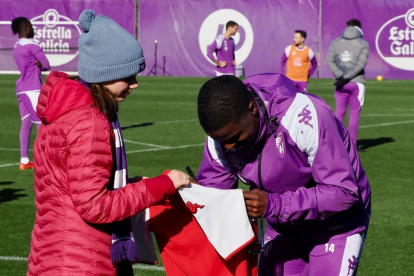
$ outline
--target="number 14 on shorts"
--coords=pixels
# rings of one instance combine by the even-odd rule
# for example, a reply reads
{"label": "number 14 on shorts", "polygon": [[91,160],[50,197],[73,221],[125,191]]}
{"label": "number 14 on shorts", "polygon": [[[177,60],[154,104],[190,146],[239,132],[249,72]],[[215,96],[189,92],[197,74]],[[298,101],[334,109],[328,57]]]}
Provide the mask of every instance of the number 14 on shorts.
{"label": "number 14 on shorts", "polygon": [[331,243],[332,244],[326,243],[325,246],[325,252],[328,252],[329,251],[333,253],[334,252],[335,244]]}

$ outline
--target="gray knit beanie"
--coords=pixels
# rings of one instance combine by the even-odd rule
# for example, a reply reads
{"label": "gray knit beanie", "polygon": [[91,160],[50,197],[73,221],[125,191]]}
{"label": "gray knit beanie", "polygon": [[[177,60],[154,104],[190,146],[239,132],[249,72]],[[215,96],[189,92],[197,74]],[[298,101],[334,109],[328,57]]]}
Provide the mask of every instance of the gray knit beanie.
{"label": "gray knit beanie", "polygon": [[84,31],[79,38],[79,51],[78,72],[81,79],[88,83],[101,83],[126,78],[137,74],[145,69],[145,60],[142,47],[134,37],[114,21],[108,17],[100,15],[96,16],[93,10],[84,10],[79,17],[79,24]]}

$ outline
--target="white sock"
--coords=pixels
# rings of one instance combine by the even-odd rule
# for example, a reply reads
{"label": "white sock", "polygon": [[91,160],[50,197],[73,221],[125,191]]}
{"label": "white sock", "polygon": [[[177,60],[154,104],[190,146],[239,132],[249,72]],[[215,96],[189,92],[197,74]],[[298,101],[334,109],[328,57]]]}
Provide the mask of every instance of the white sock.
{"label": "white sock", "polygon": [[28,164],[29,162],[29,158],[27,157],[22,157],[20,163],[24,164]]}

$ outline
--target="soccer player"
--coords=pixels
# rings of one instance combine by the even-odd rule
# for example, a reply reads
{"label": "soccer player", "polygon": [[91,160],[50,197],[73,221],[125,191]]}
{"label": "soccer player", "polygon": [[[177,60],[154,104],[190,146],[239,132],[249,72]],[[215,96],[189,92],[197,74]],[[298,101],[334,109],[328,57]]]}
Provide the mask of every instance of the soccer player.
{"label": "soccer player", "polygon": [[16,81],[16,90],[21,118],[20,143],[21,158],[19,168],[20,170],[33,169],[33,165],[30,161],[28,155],[31,131],[33,124],[40,126],[40,120],[36,114],[36,107],[42,84],[41,71],[49,70],[50,66],[48,61],[40,46],[33,41],[34,31],[32,24],[26,17],[19,17],[12,20],[11,28],[14,35],[19,34],[19,39],[13,51],[13,57],[16,63],[18,69],[21,73],[21,77]]}
{"label": "soccer player", "polygon": [[[235,45],[234,40],[232,37],[237,33],[238,29],[238,24],[233,21],[229,21],[226,25],[226,29],[225,33],[217,36],[215,40],[211,45],[207,47],[207,55],[217,66],[215,71],[217,76],[224,75],[235,75],[235,64],[236,66],[235,57]],[[215,53],[217,58],[214,57],[213,53]]]}
{"label": "soccer player", "polygon": [[[352,19],[347,22],[347,27],[343,32],[341,37],[334,40],[330,46],[327,58],[327,64],[330,70],[336,78],[335,85],[335,100],[336,104],[335,113],[336,117],[341,121],[343,121],[349,103],[349,118],[348,129],[352,140],[355,145],[357,144],[357,137],[360,112],[363,106],[365,91],[365,73],[364,69],[367,63],[369,54],[369,45],[367,41],[362,38],[363,34],[360,21],[356,19]],[[356,148],[360,152],[364,152],[367,150],[360,148]]]}
{"label": "soccer player", "polygon": [[200,90],[198,97],[198,114],[200,123],[207,135],[203,157],[197,178],[201,185],[222,189],[236,188],[238,180],[251,186],[251,191],[243,193],[248,214],[252,218],[266,218],[265,246],[259,261],[259,275],[311,275],[355,275],[360,258],[368,226],[370,215],[371,192],[367,177],[362,167],[354,144],[350,139],[349,134],[341,122],[337,120],[329,106],[322,100],[316,96],[304,93],[298,93],[292,81],[280,74],[262,74],[249,77],[243,82],[234,76],[220,76],[207,81]]}
{"label": "soccer player", "polygon": [[309,47],[304,44],[307,36],[307,32],[300,30],[296,30],[294,36],[294,44],[290,45],[286,47],[285,51],[282,55],[279,69],[279,73],[283,74],[284,70],[284,66],[287,61],[287,65],[286,76],[291,79],[294,83],[297,91],[302,92],[307,92],[307,84],[309,77],[313,74],[317,67],[317,61],[314,52]]}

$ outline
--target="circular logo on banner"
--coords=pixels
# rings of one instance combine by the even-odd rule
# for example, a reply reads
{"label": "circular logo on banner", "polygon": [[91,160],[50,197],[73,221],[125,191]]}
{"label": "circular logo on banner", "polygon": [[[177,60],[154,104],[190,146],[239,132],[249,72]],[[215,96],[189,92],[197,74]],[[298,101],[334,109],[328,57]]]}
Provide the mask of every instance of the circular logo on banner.
{"label": "circular logo on banner", "polygon": [[414,8],[407,11],[404,15],[400,15],[389,20],[380,28],[376,36],[376,49],[381,58],[389,64],[397,68],[410,71],[414,71]]}
{"label": "circular logo on banner", "polygon": [[409,27],[414,28],[414,8],[412,9],[411,9],[406,13],[405,20],[406,23]]}
{"label": "circular logo on banner", "polygon": [[73,60],[78,54],[78,38],[82,32],[78,25],[78,22],[72,20],[68,17],[59,14],[57,10],[53,9],[48,9],[41,15],[36,16],[30,20],[32,22],[34,30],[34,41],[38,43],[43,50],[50,63],[51,66],[61,66]]}
{"label": "circular logo on banner", "polygon": [[[207,47],[213,43],[217,35],[225,33],[225,26],[228,21],[234,21],[239,25],[239,30],[233,38],[237,49],[235,52],[236,59],[236,63],[239,64],[243,63],[247,58],[251,52],[254,40],[253,30],[249,21],[242,13],[232,9],[221,9],[212,13],[203,21],[199,33],[199,43],[200,49],[203,55],[211,64],[215,65],[207,56]],[[243,43],[242,45],[238,45],[239,43]]]}
{"label": "circular logo on banner", "polygon": [[347,62],[351,60],[352,58],[352,53],[349,51],[346,50],[340,54],[339,57],[342,61]]}
{"label": "circular logo on banner", "polygon": [[43,21],[47,27],[52,28],[56,25],[57,22],[59,22],[59,15],[57,11],[53,9],[48,9],[43,15]]}

